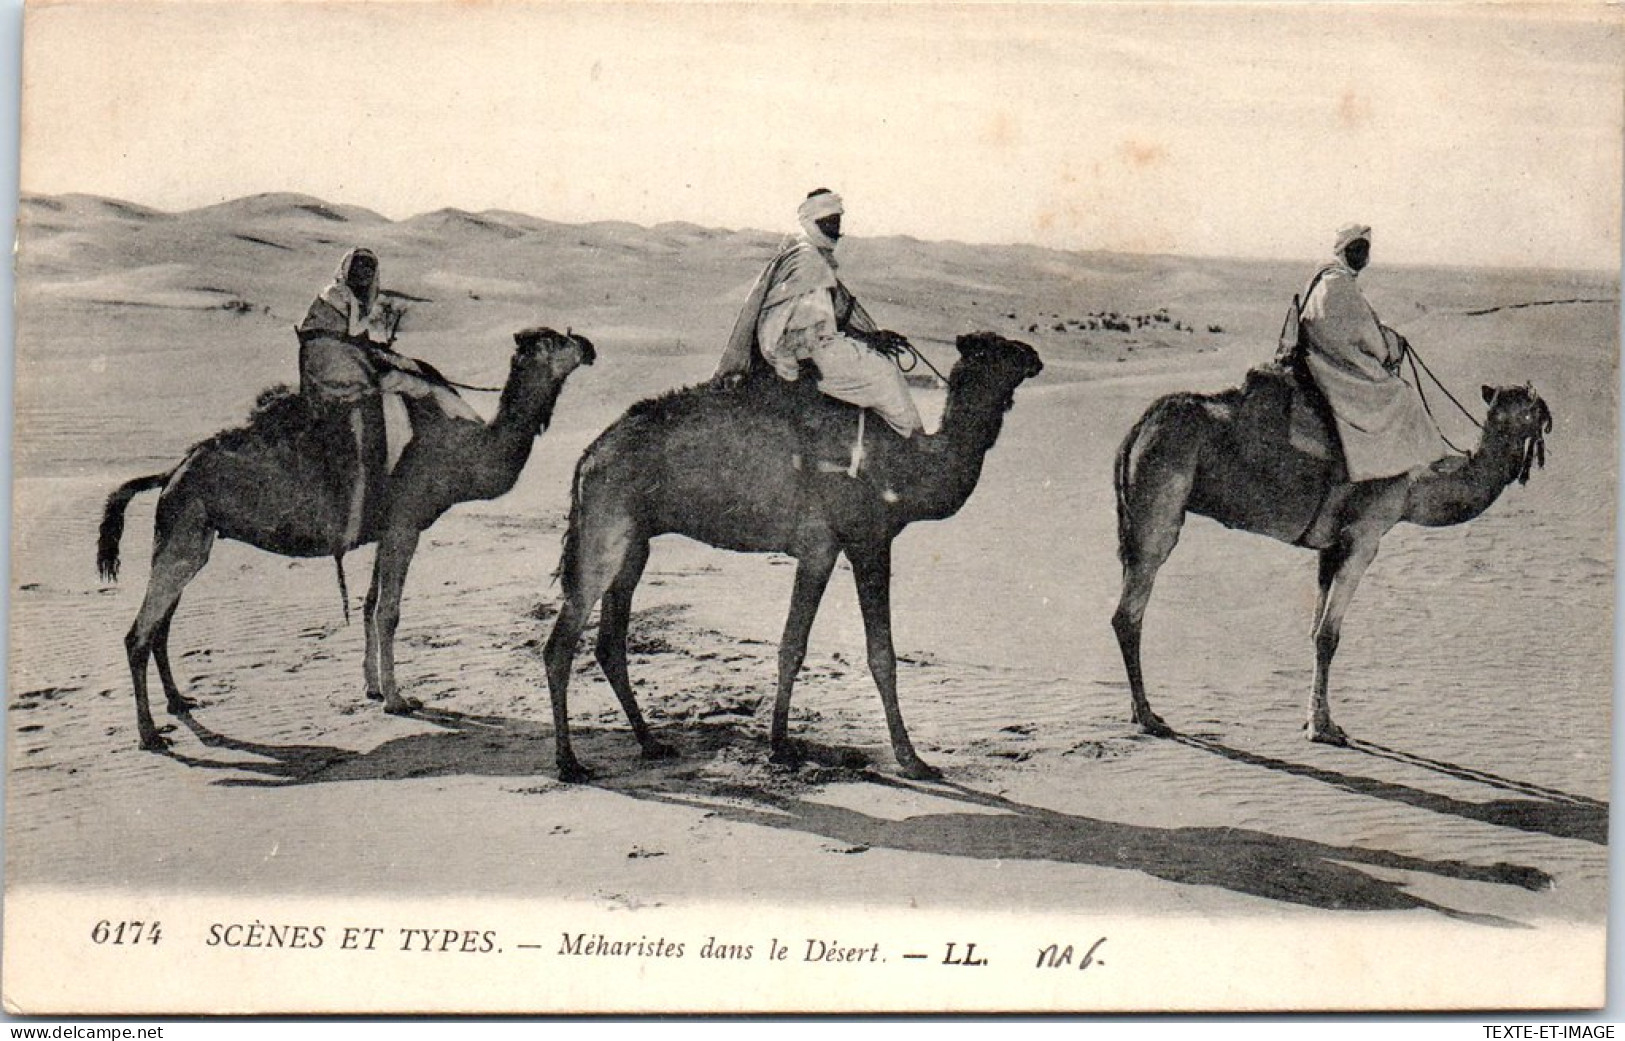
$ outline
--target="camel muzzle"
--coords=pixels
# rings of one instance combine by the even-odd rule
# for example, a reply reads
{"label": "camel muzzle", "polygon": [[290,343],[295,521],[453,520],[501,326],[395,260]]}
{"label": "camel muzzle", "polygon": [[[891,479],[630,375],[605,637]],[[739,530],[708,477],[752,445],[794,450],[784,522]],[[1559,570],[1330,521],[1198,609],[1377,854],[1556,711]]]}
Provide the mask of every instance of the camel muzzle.
{"label": "camel muzzle", "polygon": [[583,365],[592,365],[596,358],[596,351],[592,342],[585,336],[568,331],[564,334],[580,348]]}

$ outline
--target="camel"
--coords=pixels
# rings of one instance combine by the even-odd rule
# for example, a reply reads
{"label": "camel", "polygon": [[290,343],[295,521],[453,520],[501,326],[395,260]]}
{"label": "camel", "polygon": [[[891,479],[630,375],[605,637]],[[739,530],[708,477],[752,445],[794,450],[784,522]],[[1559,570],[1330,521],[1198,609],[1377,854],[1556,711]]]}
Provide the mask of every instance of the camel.
{"label": "camel", "polygon": [[[1545,464],[1544,435],[1553,428],[1552,413],[1532,386],[1481,389],[1489,411],[1478,446],[1463,459],[1445,460],[1414,480],[1407,475],[1343,485],[1331,500],[1325,494],[1340,475],[1337,463],[1322,462],[1287,446],[1284,423],[1250,423],[1248,401],[1238,389],[1211,395],[1177,393],[1154,401],[1129,432],[1116,455],[1115,482],[1123,582],[1120,601],[1112,620],[1131,688],[1133,721],[1146,733],[1167,737],[1174,732],[1149,706],[1141,666],[1141,625],[1157,572],[1175,547],[1186,512],[1207,516],[1226,526],[1265,535],[1319,551],[1319,594],[1313,628],[1316,663],[1306,731],[1310,741],[1345,746],[1349,737],[1332,719],[1328,697],[1329,673],[1346,611],[1385,534],[1402,521],[1429,527],[1461,524],[1482,514],[1511,482],[1527,483],[1533,463]],[[1323,500],[1333,504],[1329,513],[1317,517]]]}
{"label": "camel", "polygon": [[[308,443],[310,410],[300,396],[279,388],[265,394],[249,426],[224,432],[194,446],[172,470],[127,481],[107,498],[101,529],[97,562],[103,578],[116,581],[125,509],[135,494],[162,488],[156,512],[152,570],[144,600],[125,641],[133,681],[141,749],[161,752],[170,742],[155,725],[148,703],[147,663],[155,659],[170,714],[184,717],[194,706],[178,689],[167,655],[171,621],[185,587],[204,566],[216,537],[238,540],[279,555],[297,557],[335,555],[333,531],[342,531],[346,508]],[[405,578],[421,535],[449,508],[461,502],[498,497],[512,488],[551,415],[569,373],[595,359],[594,346],[583,336],[534,327],[514,334],[516,345],[496,416],[487,424],[447,417],[428,401],[405,399],[414,432],[351,548],[375,541],[378,546],[365,607],[365,690],[391,714],[411,714],[422,703],[400,696],[394,675],[393,646]],[[350,440],[345,426],[339,444]]]}
{"label": "camel", "polygon": [[868,423],[862,446],[869,469],[855,477],[840,472],[851,453],[857,410],[817,394],[808,378],[787,385],[768,373],[733,391],[694,386],[636,404],[587,448],[577,466],[559,572],[564,598],[544,651],[555,729],[556,762],[561,780],[580,783],[593,775],[575,756],[570,742],[567,691],[575,649],[593,606],[602,601],[595,653],[648,760],[672,757],[676,751],[653,736],[640,711],[627,672],[626,641],[633,595],[647,561],[651,538],[672,532],[737,552],[790,554],[797,562],[792,600],[778,655],[778,685],[771,718],[770,753],[774,763],[793,766],[800,758],[787,737],[792,686],[803,661],[820,599],[840,553],[851,562],[865,628],[869,668],[879,691],[894,754],[906,777],[921,779],[940,777],[914,750],[898,707],[890,605],[891,541],[913,521],[944,519],[956,513],[973,491],[1018,385],[1041,372],[1042,362],[1030,346],[987,332],[959,336],[941,429],[923,450],[909,447],[881,422]]}

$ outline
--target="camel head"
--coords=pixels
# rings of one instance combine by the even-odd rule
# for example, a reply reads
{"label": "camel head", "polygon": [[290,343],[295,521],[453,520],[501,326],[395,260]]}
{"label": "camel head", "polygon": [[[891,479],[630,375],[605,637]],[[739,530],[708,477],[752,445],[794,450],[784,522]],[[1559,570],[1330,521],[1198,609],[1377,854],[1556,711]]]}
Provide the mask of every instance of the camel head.
{"label": "camel head", "polygon": [[959,335],[955,343],[961,360],[954,370],[954,384],[968,379],[1002,397],[995,399],[1002,411],[1012,407],[1014,389],[1026,380],[1040,374],[1043,365],[1035,349],[1028,344],[1006,338],[994,332],[984,331]]}
{"label": "camel head", "polygon": [[553,381],[561,381],[579,366],[593,364],[596,354],[593,344],[585,337],[569,331],[561,333],[547,327],[531,327],[513,334],[516,347],[511,366],[511,376],[531,372],[548,375]]}
{"label": "camel head", "polygon": [[1545,457],[1544,436],[1553,429],[1553,416],[1547,404],[1529,383],[1522,387],[1494,388],[1486,385],[1481,388],[1482,397],[1489,409],[1484,429],[1486,441],[1493,435],[1507,439],[1518,448],[1521,458],[1518,481],[1526,484],[1533,465],[1544,466]]}
{"label": "camel head", "polygon": [[547,327],[532,327],[513,334],[516,345],[499,407],[499,418],[522,416],[521,428],[538,434],[549,424],[554,405],[567,377],[579,366],[592,364],[595,359],[595,349],[588,339],[568,331],[561,333]]}

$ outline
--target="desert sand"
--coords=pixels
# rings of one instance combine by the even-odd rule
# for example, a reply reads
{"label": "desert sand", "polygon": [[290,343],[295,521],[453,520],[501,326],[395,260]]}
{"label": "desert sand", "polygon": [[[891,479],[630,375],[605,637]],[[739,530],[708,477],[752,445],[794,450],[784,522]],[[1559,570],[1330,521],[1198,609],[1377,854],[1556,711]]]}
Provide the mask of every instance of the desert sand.
{"label": "desert sand", "polygon": [[[1160,393],[1226,388],[1270,355],[1283,308],[1316,264],[1131,256],[856,237],[843,246],[844,275],[884,325],[906,332],[944,369],[955,333],[989,328],[1035,345],[1046,371],[1021,389],[975,493],[957,517],[912,528],[897,541],[893,597],[901,705],[921,754],[947,775],[940,785],[897,779],[845,566],[825,598],[790,724],[815,755],[799,772],[770,769],[755,706],[770,691],[793,567],[788,559],[728,554],[676,538],[658,540],[634,610],[632,671],[646,714],[681,758],[645,764],[585,643],[571,695],[578,752],[601,776],[585,787],[556,781],[540,652],[559,592],[552,582],[574,460],[634,400],[706,377],[739,303],[778,235],[677,225],[559,225],[516,214],[444,211],[402,221],[298,196],[265,196],[180,214],[68,195],[22,201],[6,788],[6,885],[239,894],[553,896],[621,908],[702,902],[1042,913],[1090,906],[1119,913],[1229,920],[1467,922],[1482,930],[1601,924],[1606,916],[1618,288],[1609,273],[1419,269],[1377,252],[1366,292],[1471,407],[1480,385],[1534,383],[1557,416],[1547,466],[1468,526],[1393,531],[1354,601],[1333,675],[1333,711],[1356,743],[1339,749],[1304,741],[1316,567],[1311,553],[1192,518],[1150,605],[1145,652],[1152,703],[1179,735],[1162,740],[1137,733],[1109,620],[1118,585],[1110,458],[1135,417]],[[501,499],[459,507],[427,534],[407,585],[396,667],[405,692],[426,703],[419,718],[391,718],[361,696],[361,625],[344,625],[330,560],[293,561],[223,542],[187,594],[173,627],[177,672],[199,709],[174,725],[171,754],[139,751],[122,640],[145,587],[154,495],[131,506],[119,584],[98,581],[93,548],[103,497],[125,479],[171,468],[191,443],[242,420],[262,386],[297,379],[293,324],[349,245],[378,250],[385,284],[409,307],[399,348],[473,384],[501,380],[515,330],[534,323],[573,328],[595,340],[599,362],[574,374],[516,489]],[[356,611],[371,553],[348,558]],[[1475,433],[1459,415],[1440,414],[1458,444]],[[932,424],[943,392],[915,390]]]}

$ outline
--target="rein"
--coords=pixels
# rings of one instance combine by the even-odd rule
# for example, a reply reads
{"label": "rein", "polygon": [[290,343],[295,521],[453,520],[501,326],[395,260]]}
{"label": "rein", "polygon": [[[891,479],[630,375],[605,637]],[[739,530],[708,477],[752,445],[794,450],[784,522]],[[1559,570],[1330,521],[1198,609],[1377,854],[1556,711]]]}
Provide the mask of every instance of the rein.
{"label": "rein", "polygon": [[[906,340],[901,340],[897,345],[896,352],[891,355],[891,359],[901,372],[906,374],[914,371],[919,365],[924,364],[946,387],[948,383],[947,377],[939,370],[916,348]],[[907,364],[903,361],[907,357]]]}
{"label": "rein", "polygon": [[1429,402],[1418,371],[1418,365],[1446,397],[1480,430],[1484,429],[1483,424],[1474,417],[1438,378],[1411,345],[1407,342],[1405,346],[1405,356],[1410,362],[1414,385],[1417,390],[1425,411],[1440,437],[1448,447],[1460,455],[1466,456],[1471,454],[1453,443],[1443,432]]}
{"label": "rein", "polygon": [[[419,361],[420,375],[431,382],[437,383],[449,387],[473,392],[488,393],[501,393],[504,388],[499,386],[483,386],[469,384],[450,379],[436,369],[424,362]],[[375,348],[390,355],[397,354],[388,345]]]}
{"label": "rein", "polygon": [[[1541,410],[1535,428],[1524,436],[1517,479],[1520,484],[1527,484],[1533,466],[1545,467],[1544,432],[1551,429],[1550,409],[1530,385],[1526,385],[1536,406]],[[1410,359],[1414,383],[1426,411],[1441,439],[1453,450],[1462,456],[1472,456],[1450,441],[1440,428],[1427,399],[1418,371],[1418,366],[1459,410],[1482,432],[1486,427],[1473,416],[1439,379],[1410,345],[1406,343],[1406,355]]]}
{"label": "rein", "polygon": [[[437,370],[430,368],[431,378],[449,387],[478,393],[501,393],[504,388],[499,386],[481,386],[464,383],[447,378]],[[392,346],[397,338],[400,325],[405,315],[404,309],[394,312],[388,341],[382,348],[390,353],[395,353]]]}
{"label": "rein", "polygon": [[442,377],[442,380],[447,386],[467,391],[485,393],[501,393],[504,388],[496,386],[481,386],[468,384]]}

